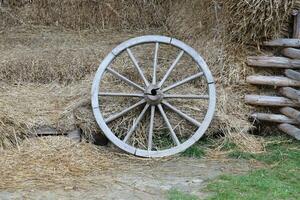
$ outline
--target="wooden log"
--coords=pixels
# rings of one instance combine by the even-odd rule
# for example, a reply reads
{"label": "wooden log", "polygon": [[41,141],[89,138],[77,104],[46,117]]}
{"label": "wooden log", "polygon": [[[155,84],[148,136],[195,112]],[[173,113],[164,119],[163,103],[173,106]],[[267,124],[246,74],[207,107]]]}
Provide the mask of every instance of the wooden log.
{"label": "wooden log", "polygon": [[300,49],[292,48],[284,48],[281,53],[285,56],[293,59],[300,59]]}
{"label": "wooden log", "polygon": [[300,140],[300,129],[299,129],[296,127],[292,125],[286,123],[278,125],[278,128],[282,131],[298,140]]}
{"label": "wooden log", "polygon": [[264,47],[265,46],[276,47],[300,47],[300,39],[293,39],[279,38],[281,39],[277,39],[269,41],[263,42]]}
{"label": "wooden log", "polygon": [[252,113],[250,117],[254,119],[260,120],[261,121],[265,121],[277,123],[282,123],[297,124],[298,122],[294,119],[292,119],[284,115],[278,114],[261,113]]}
{"label": "wooden log", "polygon": [[290,78],[294,80],[300,81],[300,72],[293,70],[287,69],[289,70],[285,70],[284,74],[289,78]]}
{"label": "wooden log", "polygon": [[262,106],[283,106],[281,107],[287,106],[296,107],[300,107],[300,104],[289,99],[284,97],[272,96],[251,95],[250,95],[246,95],[245,98],[245,102],[248,104]]}
{"label": "wooden log", "polygon": [[56,130],[58,129],[48,126],[42,126],[37,128],[32,131],[33,135],[31,136],[51,136],[62,135]]}
{"label": "wooden log", "polygon": [[300,91],[290,87],[284,87],[279,89],[279,93],[286,97],[291,98],[289,99],[295,100],[299,102],[300,102]]}
{"label": "wooden log", "polygon": [[246,79],[247,82],[251,84],[262,85],[279,86],[283,86],[281,87],[288,86],[300,87],[300,81],[297,81],[286,77],[276,76],[266,76],[258,75],[254,75],[252,76],[248,76]]}
{"label": "wooden log", "polygon": [[290,118],[294,119],[300,123],[300,112],[297,110],[293,108],[289,107],[284,107],[280,109],[280,112],[286,116]]}
{"label": "wooden log", "polygon": [[293,38],[300,38],[300,15],[298,10],[294,10],[292,14],[294,19],[293,32]]}
{"label": "wooden log", "polygon": [[80,142],[81,140],[81,129],[76,129],[67,133],[67,137],[75,141],[76,142]]}
{"label": "wooden log", "polygon": [[249,56],[246,63],[250,66],[263,67],[283,68],[300,68],[300,60],[295,60],[283,57],[267,56]]}

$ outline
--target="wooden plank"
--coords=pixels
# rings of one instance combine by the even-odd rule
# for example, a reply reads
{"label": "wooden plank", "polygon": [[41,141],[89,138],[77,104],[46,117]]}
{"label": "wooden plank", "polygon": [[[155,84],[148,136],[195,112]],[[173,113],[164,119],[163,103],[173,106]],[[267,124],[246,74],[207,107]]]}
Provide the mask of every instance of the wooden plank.
{"label": "wooden plank", "polygon": [[300,102],[300,91],[290,87],[284,87],[279,89],[279,93],[286,97],[291,98],[289,99],[295,100],[299,102]]}
{"label": "wooden plank", "polygon": [[300,87],[300,81],[297,81],[286,77],[276,76],[269,76],[255,75],[251,75],[253,76],[248,76],[246,79],[247,82],[251,84],[262,85],[279,86],[283,86],[281,87],[288,86]]}
{"label": "wooden plank", "polygon": [[57,131],[58,130],[54,128],[49,126],[43,126],[36,128],[33,132],[32,130],[33,134],[33,135],[38,136],[50,136],[63,135]]}
{"label": "wooden plank", "polygon": [[292,48],[284,48],[281,52],[284,56],[294,59],[300,59],[300,49]]}
{"label": "wooden plank", "polygon": [[279,38],[281,39],[277,39],[269,41],[263,42],[264,47],[265,46],[276,47],[300,47],[300,39],[293,39]]}
{"label": "wooden plank", "polygon": [[280,106],[285,107],[283,106],[299,107],[300,105],[300,104],[289,99],[284,97],[272,96],[253,95],[252,95],[246,95],[245,98],[245,102],[248,104],[262,106]]}
{"label": "wooden plank", "polygon": [[292,125],[286,123],[278,125],[278,128],[282,131],[298,140],[300,140],[300,129],[299,129],[296,127]]}
{"label": "wooden plank", "polygon": [[67,137],[75,141],[76,142],[80,142],[81,140],[81,129],[76,129],[67,133]]}
{"label": "wooden plank", "polygon": [[260,67],[264,67],[281,68],[300,68],[300,60],[295,60],[283,57],[267,56],[249,56],[246,63],[250,66]]}
{"label": "wooden plank", "polygon": [[294,80],[300,81],[300,72],[293,70],[287,69],[289,70],[285,70],[284,74],[289,78],[290,78]]}
{"label": "wooden plank", "polygon": [[300,15],[298,10],[293,10],[293,13],[292,14],[294,19],[293,30],[293,38],[300,38]]}
{"label": "wooden plank", "polygon": [[280,111],[281,113],[290,118],[294,119],[300,123],[300,112],[297,110],[293,108],[289,107],[283,107],[285,108],[281,108]]}
{"label": "wooden plank", "polygon": [[298,122],[294,119],[292,119],[284,115],[280,114],[263,113],[254,113],[250,115],[251,118],[262,121],[274,122],[275,123],[282,123],[297,124]]}

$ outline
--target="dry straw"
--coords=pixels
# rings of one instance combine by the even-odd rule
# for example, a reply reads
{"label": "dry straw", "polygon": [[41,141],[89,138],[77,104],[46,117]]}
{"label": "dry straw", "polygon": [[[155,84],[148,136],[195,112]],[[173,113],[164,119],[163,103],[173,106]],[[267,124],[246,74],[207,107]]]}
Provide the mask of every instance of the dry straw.
{"label": "dry straw", "polygon": [[[74,183],[81,177],[92,176],[98,174],[112,173],[115,170],[120,170],[120,168],[125,162],[130,164],[128,168],[140,163],[138,159],[124,155],[120,156],[120,154],[104,148],[99,148],[87,143],[76,143],[64,137],[50,137],[46,138],[37,138],[24,141],[19,147],[18,149],[14,148],[0,151],[0,168],[1,178],[0,189],[10,190],[11,189],[15,190],[21,188],[36,189],[34,188],[46,189],[50,186],[55,187],[59,185],[64,185],[64,187],[74,186]],[[143,164],[150,164],[152,161],[147,161]]]}
{"label": "dry straw", "polygon": [[[17,1],[9,0],[9,7],[1,7],[0,18],[1,29],[0,46],[2,54],[0,62],[0,76],[2,81],[0,103],[0,119],[1,125],[0,130],[2,146],[10,143],[19,144],[19,138],[32,132],[36,126],[46,125],[58,128],[62,133],[77,127],[81,128],[88,137],[95,132],[100,133],[90,109],[90,86],[93,74],[102,58],[115,46],[127,38],[148,33],[172,34],[188,43],[199,51],[206,60],[216,79],[218,94],[217,112],[208,133],[225,135],[249,151],[256,151],[248,144],[261,143],[246,134],[253,125],[248,122],[247,115],[252,110],[243,103],[243,95],[255,89],[245,84],[245,77],[253,71],[243,63],[247,54],[254,54],[256,50],[240,44],[255,44],[263,39],[273,38],[282,35],[287,35],[288,20],[291,10],[297,7],[299,1],[278,1],[274,0],[264,1],[255,0],[249,1],[204,1],[200,0],[186,1],[162,1],[158,0],[142,1],[133,0],[127,1],[115,1],[111,0],[103,1],[68,0],[58,1],[51,0],[31,1]],[[174,122],[179,131],[189,131],[189,127],[184,125],[174,116]],[[121,125],[121,129],[126,129],[135,116],[133,114],[128,116],[127,123]],[[196,108],[201,106],[191,102],[187,102],[188,107]],[[138,137],[135,142],[144,141],[144,137]],[[148,127],[143,125],[141,132]],[[120,128],[118,125],[111,128]],[[164,129],[163,125],[157,128]],[[117,107],[111,103],[111,107]],[[258,145],[252,145],[259,149]]]}

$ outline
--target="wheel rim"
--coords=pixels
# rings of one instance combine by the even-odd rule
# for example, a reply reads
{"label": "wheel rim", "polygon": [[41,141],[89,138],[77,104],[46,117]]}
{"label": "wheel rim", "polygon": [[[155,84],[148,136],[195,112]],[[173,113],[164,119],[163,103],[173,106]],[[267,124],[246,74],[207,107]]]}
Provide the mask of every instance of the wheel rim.
{"label": "wheel rim", "polygon": [[[200,55],[192,48],[179,40],[164,36],[150,35],[135,38],[125,41],[112,50],[105,58],[100,65],[97,71],[93,82],[92,91],[92,106],[94,115],[99,126],[108,139],[117,146],[123,150],[134,155],[144,157],[160,157],[172,155],[183,151],[200,139],[207,129],[213,117],[215,109],[216,99],[215,86],[213,78],[207,65]],[[185,99],[207,99],[208,103],[207,111],[202,123],[194,119],[170,104],[167,100],[172,98]],[[99,103],[102,99],[98,96],[116,96],[137,97],[142,99],[118,113],[112,115],[105,120],[101,112]],[[159,112],[162,117],[169,130],[170,134],[175,146],[164,150],[152,150],[153,143],[152,142],[155,113]],[[140,45],[148,43],[155,43],[152,80],[147,80],[135,57],[130,48]],[[164,83],[168,78],[176,66],[183,54],[187,54],[192,58],[199,68],[200,72],[168,86],[164,88]],[[113,60],[123,52],[127,53],[143,81],[144,85],[137,84],[109,67]],[[163,108],[163,106],[174,112],[174,114],[178,115],[190,123],[198,127],[195,133],[185,141],[181,143],[178,139]],[[171,45],[181,50],[178,55],[161,80],[157,80],[156,74],[158,65],[157,55],[161,44]],[[114,93],[98,92],[101,85],[101,80],[104,72],[108,72],[132,87],[140,91],[140,93]],[[143,106],[143,109],[125,136],[122,140],[108,127],[109,123],[123,116],[130,111],[139,106]],[[165,94],[172,89],[196,79],[205,77],[208,90],[208,94],[200,95],[189,95]],[[148,145],[147,149],[141,149],[127,143],[147,111],[150,113],[150,120],[149,127],[146,134],[147,134]]]}

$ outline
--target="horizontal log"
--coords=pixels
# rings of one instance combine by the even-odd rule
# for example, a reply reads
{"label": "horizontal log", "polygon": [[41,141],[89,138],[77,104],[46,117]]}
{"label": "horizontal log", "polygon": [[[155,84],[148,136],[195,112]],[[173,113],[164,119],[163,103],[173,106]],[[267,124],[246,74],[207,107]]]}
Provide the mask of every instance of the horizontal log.
{"label": "horizontal log", "polygon": [[300,81],[300,72],[294,70],[288,69],[286,70],[285,70],[284,74],[289,78],[293,79],[294,80]]}
{"label": "horizontal log", "polygon": [[300,129],[299,129],[296,127],[292,125],[286,123],[278,125],[278,128],[282,131],[298,140],[300,140]]}
{"label": "horizontal log", "polygon": [[265,56],[249,56],[246,63],[250,66],[263,67],[283,68],[300,68],[300,60],[295,60],[283,57]]}
{"label": "horizontal log", "polygon": [[300,47],[300,39],[293,39],[279,38],[281,39],[277,39],[269,41],[263,42],[264,47],[265,46],[276,47]]}
{"label": "horizontal log", "polygon": [[284,115],[280,114],[276,114],[262,113],[253,113],[252,115],[251,113],[251,118],[262,121],[265,121],[277,123],[282,123],[297,124],[298,122],[294,119],[292,119]]}
{"label": "horizontal log", "polygon": [[279,89],[279,93],[283,95],[284,96],[296,101],[300,102],[300,91],[290,87],[284,87]]}
{"label": "horizontal log", "polygon": [[300,104],[289,99],[284,97],[272,96],[251,95],[250,95],[246,95],[245,98],[245,102],[248,104],[262,106],[280,106],[285,107],[283,106],[299,107],[300,105]]}
{"label": "horizontal log", "polygon": [[289,107],[283,107],[285,108],[281,108],[280,111],[281,113],[290,118],[294,119],[300,123],[300,112],[297,110],[293,108]]}
{"label": "horizontal log", "polygon": [[292,48],[285,48],[282,50],[282,54],[287,57],[294,59],[300,59],[300,49]]}
{"label": "horizontal log", "polygon": [[289,86],[300,87],[300,81],[297,81],[286,77],[276,76],[266,76],[258,75],[254,75],[252,76],[248,76],[246,79],[247,82],[251,84],[262,85],[280,86]]}

